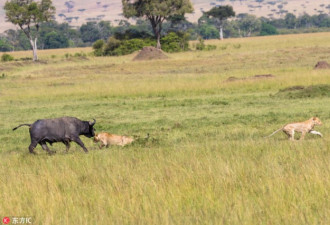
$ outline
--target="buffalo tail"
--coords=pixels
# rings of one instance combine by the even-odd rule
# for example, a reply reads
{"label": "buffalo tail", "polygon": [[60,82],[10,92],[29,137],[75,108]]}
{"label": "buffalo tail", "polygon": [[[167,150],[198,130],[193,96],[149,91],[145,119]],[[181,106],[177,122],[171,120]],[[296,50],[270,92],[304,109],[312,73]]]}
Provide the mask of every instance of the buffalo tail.
{"label": "buffalo tail", "polygon": [[31,124],[22,124],[18,126],[14,128],[13,127],[13,131],[21,127],[22,126],[29,126],[30,128]]}

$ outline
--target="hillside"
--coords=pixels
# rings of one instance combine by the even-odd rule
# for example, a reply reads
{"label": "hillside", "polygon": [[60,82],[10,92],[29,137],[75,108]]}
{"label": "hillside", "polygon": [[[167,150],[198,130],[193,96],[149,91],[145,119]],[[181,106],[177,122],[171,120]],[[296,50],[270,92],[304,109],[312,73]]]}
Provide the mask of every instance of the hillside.
{"label": "hillside", "polygon": [[[213,5],[224,4],[232,5],[236,13],[247,13],[254,14],[259,17],[261,16],[270,17],[278,17],[282,16],[280,10],[294,13],[299,15],[305,12],[311,15],[321,13],[319,12],[329,13],[330,9],[328,0],[285,0],[287,1],[279,0],[264,0],[259,3],[258,1],[236,0],[192,0],[195,10],[194,14],[188,15],[189,20],[196,22],[202,13],[200,12],[210,9]],[[89,21],[109,20],[115,23],[119,20],[123,18],[121,14],[122,9],[121,0],[100,0],[96,1],[82,0],[79,1],[75,0],[58,0],[53,2],[57,9],[56,18],[57,22],[67,22],[74,26],[78,26]],[[0,33],[12,27],[12,25],[5,22],[3,6],[6,0],[0,0]]]}

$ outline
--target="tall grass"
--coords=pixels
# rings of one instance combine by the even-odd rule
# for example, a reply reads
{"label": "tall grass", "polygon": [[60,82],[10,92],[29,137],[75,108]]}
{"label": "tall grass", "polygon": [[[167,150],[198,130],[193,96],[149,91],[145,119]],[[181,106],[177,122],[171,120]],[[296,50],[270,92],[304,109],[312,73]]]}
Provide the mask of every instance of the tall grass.
{"label": "tall grass", "polygon": [[[330,61],[330,33],[311,34],[225,40],[208,42],[219,47],[213,51],[170,54],[170,59],[138,62],[131,61],[135,54],[121,57],[79,58],[66,58],[63,51],[45,51],[41,58],[43,63],[13,62],[0,64],[0,73],[6,74],[0,81],[0,157],[0,216],[33,216],[35,224],[329,224],[329,157],[330,101],[329,97],[288,98],[275,95],[280,89],[297,85],[330,84],[329,70],[312,70],[317,61]],[[85,155],[79,146],[72,144],[70,151],[66,155],[64,145],[57,143],[50,147],[58,152],[55,156],[48,156],[38,145],[36,157],[28,153],[29,138],[28,129],[23,127],[14,132],[10,129],[21,123],[30,123],[41,118],[52,118],[62,116],[75,116],[84,120],[96,119],[96,132],[103,131],[119,134],[146,136],[150,132],[150,140],[145,143],[137,143],[123,148],[115,146],[100,151],[91,139],[82,138],[90,152]],[[288,122],[305,120],[315,115],[319,116],[324,125],[315,129],[324,134],[324,139],[309,134],[304,141],[289,142],[284,134],[279,133],[268,139],[264,137]],[[247,78],[259,74],[274,74],[274,79],[246,79],[228,83],[227,77]],[[88,53],[89,49],[81,50]]]}

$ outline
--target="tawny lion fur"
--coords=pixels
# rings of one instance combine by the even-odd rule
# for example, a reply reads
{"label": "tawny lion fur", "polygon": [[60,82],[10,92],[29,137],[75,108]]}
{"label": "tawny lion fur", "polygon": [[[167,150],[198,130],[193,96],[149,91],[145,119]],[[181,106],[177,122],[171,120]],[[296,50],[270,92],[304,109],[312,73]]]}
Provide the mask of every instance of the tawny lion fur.
{"label": "tawny lion fur", "polygon": [[320,132],[313,130],[315,125],[317,125],[321,126],[323,124],[322,123],[318,117],[313,117],[308,120],[303,122],[300,122],[290,123],[275,131],[270,135],[266,137],[269,137],[280,131],[283,131],[289,138],[289,140],[294,140],[294,136],[295,132],[299,132],[302,133],[302,134],[299,140],[303,140],[306,134],[306,133],[310,133],[318,135],[322,137],[324,137],[323,136]]}
{"label": "tawny lion fur", "polygon": [[94,142],[101,142],[100,146],[99,147],[100,149],[105,146],[107,147],[111,145],[115,145],[124,146],[133,142],[134,140],[133,138],[126,136],[124,136],[112,134],[106,132],[102,132],[94,135]]}

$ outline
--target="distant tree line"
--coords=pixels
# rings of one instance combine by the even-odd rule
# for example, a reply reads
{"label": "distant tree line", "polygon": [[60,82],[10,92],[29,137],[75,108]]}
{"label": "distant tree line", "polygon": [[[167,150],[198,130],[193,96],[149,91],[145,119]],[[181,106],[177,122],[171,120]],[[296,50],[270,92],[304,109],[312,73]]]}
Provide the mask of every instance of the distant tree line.
{"label": "distant tree line", "polygon": [[[37,45],[38,49],[47,49],[92,46],[95,41],[102,39],[106,42],[110,36],[121,41],[140,38],[141,39],[151,39],[155,40],[154,30],[150,22],[146,20],[137,18],[135,24],[132,24],[126,20],[121,20],[115,25],[108,21],[92,22],[88,22],[77,28],[72,28],[66,23],[59,23],[52,21],[41,24],[39,28],[39,35]],[[277,19],[264,18],[264,17],[259,18],[250,14],[239,14],[231,19],[222,22],[222,26],[224,38],[244,37],[290,33],[315,32],[325,30],[330,30],[330,16],[326,14],[312,15],[304,14],[298,17],[291,13],[287,13],[283,18]],[[162,24],[161,35],[163,38],[166,34],[175,33],[186,32],[191,40],[195,40],[200,37],[204,39],[216,39],[220,37],[218,25],[215,17],[209,17],[206,13],[199,18],[198,23],[193,23],[186,20],[184,16],[177,15],[170,17]],[[31,49],[30,41],[22,30],[15,30],[11,29],[4,32],[0,37],[0,51],[26,50]]]}

